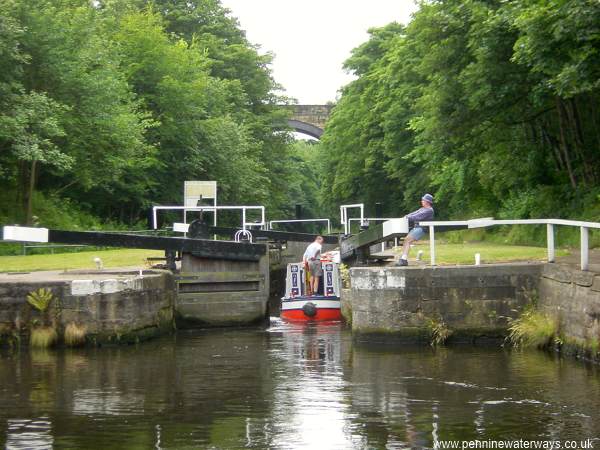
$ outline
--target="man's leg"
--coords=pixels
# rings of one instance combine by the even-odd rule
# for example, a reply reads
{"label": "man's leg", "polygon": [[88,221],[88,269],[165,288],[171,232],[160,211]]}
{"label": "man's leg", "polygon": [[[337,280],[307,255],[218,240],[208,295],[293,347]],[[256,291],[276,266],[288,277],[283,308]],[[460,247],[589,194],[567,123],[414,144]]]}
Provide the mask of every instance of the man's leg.
{"label": "man's leg", "polygon": [[319,276],[315,276],[314,278],[313,287],[313,294],[316,295],[318,294],[319,284]]}
{"label": "man's leg", "polygon": [[412,243],[420,239],[425,234],[423,229],[420,227],[416,227],[408,233],[404,240],[402,251],[402,255],[396,265],[403,266],[408,265],[408,256],[410,251],[410,247]]}
{"label": "man's leg", "polygon": [[407,260],[410,250],[411,243],[415,241],[415,240],[412,236],[408,235],[405,239],[403,244],[402,251],[401,259]]}

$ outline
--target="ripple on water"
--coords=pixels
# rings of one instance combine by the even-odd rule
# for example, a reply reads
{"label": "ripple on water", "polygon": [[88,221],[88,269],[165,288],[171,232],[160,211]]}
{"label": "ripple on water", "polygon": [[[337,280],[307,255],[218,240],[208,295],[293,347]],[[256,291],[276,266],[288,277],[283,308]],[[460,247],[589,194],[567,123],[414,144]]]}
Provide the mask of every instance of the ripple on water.
{"label": "ripple on water", "polygon": [[508,436],[533,439],[550,435],[560,439],[578,439],[600,435],[600,424],[595,420],[600,402],[600,378],[596,370],[570,361],[557,362],[541,353],[526,353],[466,347],[438,349],[398,346],[366,346],[355,342],[342,325],[294,324],[272,319],[269,329],[193,331],[130,347],[50,352],[43,355],[43,364],[31,362],[42,357],[25,352],[0,360],[0,436],[14,448],[275,448],[403,448],[431,447],[434,441],[453,437],[499,439]]}

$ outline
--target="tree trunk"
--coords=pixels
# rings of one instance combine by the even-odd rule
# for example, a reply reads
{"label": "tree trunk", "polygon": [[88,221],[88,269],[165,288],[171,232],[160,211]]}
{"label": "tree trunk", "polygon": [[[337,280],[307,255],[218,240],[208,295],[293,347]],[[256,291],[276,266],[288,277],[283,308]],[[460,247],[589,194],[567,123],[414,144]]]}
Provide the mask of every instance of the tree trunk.
{"label": "tree trunk", "polygon": [[559,124],[560,138],[560,144],[570,181],[573,188],[576,189],[577,187],[577,181],[574,173],[572,169],[571,161],[566,135],[564,120],[563,108],[559,97],[554,97],[557,105],[557,111]]}
{"label": "tree trunk", "polygon": [[32,225],[33,209],[33,194],[35,189],[36,175],[37,164],[37,160],[33,160],[31,163],[31,168],[29,176],[29,184],[27,194],[26,219],[26,225]]}
{"label": "tree trunk", "polygon": [[573,137],[574,146],[580,159],[581,159],[583,176],[585,181],[589,183],[593,183],[593,172],[586,155],[584,139],[581,127],[577,106],[574,99],[572,98],[565,102],[565,108],[568,118],[571,123],[570,129]]}
{"label": "tree trunk", "polygon": [[550,148],[552,157],[556,165],[556,169],[559,174],[565,171],[565,165],[561,156],[560,150],[557,146],[554,138],[550,136],[543,122],[540,126],[540,130],[542,145],[546,145]]}
{"label": "tree trunk", "polygon": [[17,203],[15,206],[21,215],[18,219],[21,223],[26,219],[27,199],[27,190],[28,168],[24,160],[20,160],[18,164],[17,194]]}
{"label": "tree trunk", "polygon": [[600,152],[600,128],[598,125],[597,118],[598,114],[595,106],[596,98],[591,97],[593,98],[590,99],[591,111],[592,125],[594,130],[594,134],[596,139],[597,145],[598,146],[595,153]]}
{"label": "tree trunk", "polygon": [[[582,126],[581,113],[581,102],[574,98],[573,102],[574,106],[574,115],[576,122],[579,135],[581,136],[581,140],[586,157],[586,167],[588,168],[592,183],[597,183],[599,179],[598,167],[596,163],[596,158],[597,152],[600,148],[599,148],[594,151],[593,145],[593,139],[589,139],[586,144],[585,139],[586,135],[582,132],[585,128],[585,122]],[[595,130],[595,118],[592,111],[592,125]],[[592,97],[591,101],[593,106],[594,100]],[[584,111],[584,117],[585,115],[585,109]]]}

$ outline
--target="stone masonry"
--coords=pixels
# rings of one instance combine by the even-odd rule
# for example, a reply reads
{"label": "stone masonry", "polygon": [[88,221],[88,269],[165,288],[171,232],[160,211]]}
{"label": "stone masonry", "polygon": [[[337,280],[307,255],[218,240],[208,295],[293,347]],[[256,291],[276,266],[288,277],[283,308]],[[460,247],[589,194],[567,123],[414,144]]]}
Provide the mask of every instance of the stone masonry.
{"label": "stone masonry", "polygon": [[452,267],[400,268],[393,267],[381,268],[351,268],[351,288],[345,292],[342,300],[345,313],[352,325],[353,332],[360,334],[384,334],[412,340],[423,340],[429,336],[432,324],[444,323],[453,333],[454,339],[473,340],[484,337],[497,337],[505,335],[509,319],[518,317],[520,311],[532,298],[538,288],[542,264],[496,265]]}

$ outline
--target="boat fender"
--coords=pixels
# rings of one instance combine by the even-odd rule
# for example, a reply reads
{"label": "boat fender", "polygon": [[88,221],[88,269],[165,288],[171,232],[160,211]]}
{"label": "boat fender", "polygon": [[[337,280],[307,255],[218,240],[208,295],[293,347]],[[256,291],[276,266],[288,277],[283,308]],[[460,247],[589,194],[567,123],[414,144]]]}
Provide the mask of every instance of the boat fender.
{"label": "boat fender", "polygon": [[314,317],[317,313],[317,308],[315,304],[311,302],[307,302],[309,303],[304,304],[302,308],[303,311],[306,316],[310,317]]}

